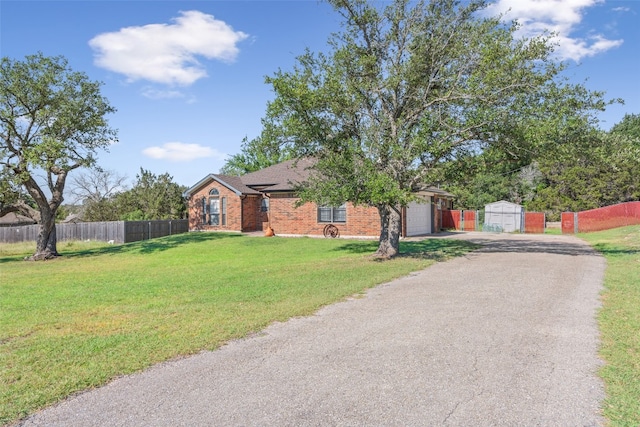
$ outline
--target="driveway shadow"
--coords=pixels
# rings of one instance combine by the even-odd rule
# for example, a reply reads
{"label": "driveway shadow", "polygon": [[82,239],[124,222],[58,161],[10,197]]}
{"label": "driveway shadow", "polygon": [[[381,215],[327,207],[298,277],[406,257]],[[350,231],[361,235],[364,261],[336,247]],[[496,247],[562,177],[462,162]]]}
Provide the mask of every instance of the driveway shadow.
{"label": "driveway shadow", "polygon": [[592,256],[598,254],[595,250],[585,242],[580,241],[574,238],[564,238],[557,236],[546,236],[538,235],[530,238],[520,235],[516,236],[510,235],[499,235],[484,238],[480,236],[467,237],[462,239],[482,246],[477,252],[490,253],[543,253],[563,255],[578,256],[585,255]]}

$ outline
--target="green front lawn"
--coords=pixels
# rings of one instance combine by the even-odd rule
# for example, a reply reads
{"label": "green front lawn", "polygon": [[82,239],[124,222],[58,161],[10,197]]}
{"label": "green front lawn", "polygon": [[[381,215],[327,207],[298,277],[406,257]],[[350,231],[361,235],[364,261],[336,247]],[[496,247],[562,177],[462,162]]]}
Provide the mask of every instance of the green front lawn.
{"label": "green front lawn", "polygon": [[438,260],[462,254],[475,247],[467,242],[439,239],[400,243],[403,255],[391,261],[380,262],[370,257],[378,243],[373,241],[334,239],[248,237],[235,234],[191,233],[154,240],[114,246],[79,243],[61,243],[58,250],[65,256],[48,262],[25,262],[21,259],[33,251],[34,247],[22,245],[0,245],[0,424],[11,422],[80,390],[98,386],[119,375],[131,373],[165,360],[218,347],[227,341],[260,330],[272,322],[313,313],[320,307],[362,292],[366,289],[423,268]]}
{"label": "green front lawn", "polygon": [[601,369],[600,373],[605,382],[607,396],[604,407],[604,414],[610,421],[612,426],[640,426],[640,226],[633,226],[598,232],[579,235],[586,240],[605,256],[607,263],[604,283],[603,306],[599,315],[599,322],[602,343],[600,353],[606,365]]}

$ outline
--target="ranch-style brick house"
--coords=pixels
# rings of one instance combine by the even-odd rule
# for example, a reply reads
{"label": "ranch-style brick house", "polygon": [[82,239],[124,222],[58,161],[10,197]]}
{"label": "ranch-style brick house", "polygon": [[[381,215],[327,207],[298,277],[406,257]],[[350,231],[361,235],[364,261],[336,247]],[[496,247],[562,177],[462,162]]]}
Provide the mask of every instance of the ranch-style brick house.
{"label": "ranch-style brick house", "polygon": [[[210,174],[206,176],[184,193],[189,208],[189,231],[226,231],[251,232],[267,230],[270,226],[277,235],[323,235],[330,224],[341,237],[378,237],[380,232],[380,219],[376,207],[358,206],[347,203],[340,206],[319,206],[310,202],[296,208],[297,197],[295,191],[295,185],[304,181],[309,177],[312,161],[308,159],[286,161],[242,176],[233,176]],[[426,187],[417,191],[421,203],[412,202],[402,213],[402,237],[430,234],[439,231],[441,222],[441,209],[450,209],[454,195],[435,188]]]}

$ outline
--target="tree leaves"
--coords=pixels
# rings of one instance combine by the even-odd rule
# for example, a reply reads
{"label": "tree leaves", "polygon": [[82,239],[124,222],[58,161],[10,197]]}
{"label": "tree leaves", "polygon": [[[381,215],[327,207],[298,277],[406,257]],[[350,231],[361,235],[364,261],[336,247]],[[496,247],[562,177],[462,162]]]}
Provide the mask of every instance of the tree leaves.
{"label": "tree leaves", "polygon": [[[266,121],[279,131],[280,141],[290,147],[294,156],[314,156],[317,174],[300,192],[303,201],[367,204],[387,213],[406,205],[415,198],[413,191],[420,184],[433,184],[460,168],[478,163],[474,160],[488,149],[495,155],[525,167],[535,154],[557,141],[558,130],[591,121],[595,111],[605,105],[601,93],[588,91],[582,86],[569,84],[560,77],[564,65],[551,60],[553,48],[545,37],[526,40],[515,40],[516,25],[503,25],[498,18],[485,18],[479,13],[486,5],[485,1],[424,0],[420,1],[397,0],[380,4],[361,0],[328,0],[343,19],[342,30],[328,38],[329,52],[302,54],[292,71],[279,71],[265,80],[273,87],[275,99],[268,104]],[[395,240],[388,229],[399,230],[399,226],[384,221],[399,221],[399,216],[384,214],[380,238]]]}
{"label": "tree leaves", "polygon": [[[116,138],[117,132],[108,126],[105,116],[116,111],[100,93],[100,83],[90,81],[85,73],[71,71],[64,57],[47,57],[40,53],[26,57],[23,62],[3,57],[0,66],[0,167],[15,187],[23,187],[39,208],[41,220],[41,231],[38,238],[36,259],[44,259],[57,255],[54,218],[63,200],[63,193],[68,173],[76,168],[94,165],[97,150],[107,148]],[[44,183],[37,179],[36,174],[44,173]]]}

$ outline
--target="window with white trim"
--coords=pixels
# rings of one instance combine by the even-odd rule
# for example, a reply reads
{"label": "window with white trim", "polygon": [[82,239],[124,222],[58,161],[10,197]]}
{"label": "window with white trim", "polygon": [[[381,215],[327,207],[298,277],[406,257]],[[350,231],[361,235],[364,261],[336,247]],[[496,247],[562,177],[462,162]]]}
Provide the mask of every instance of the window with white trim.
{"label": "window with white trim", "polygon": [[209,191],[209,205],[208,209],[209,217],[209,225],[213,225],[216,226],[220,225],[220,204],[219,189],[214,188]]}
{"label": "window with white trim", "polygon": [[317,217],[319,223],[346,223],[346,203],[336,207],[324,206],[318,206]]}

